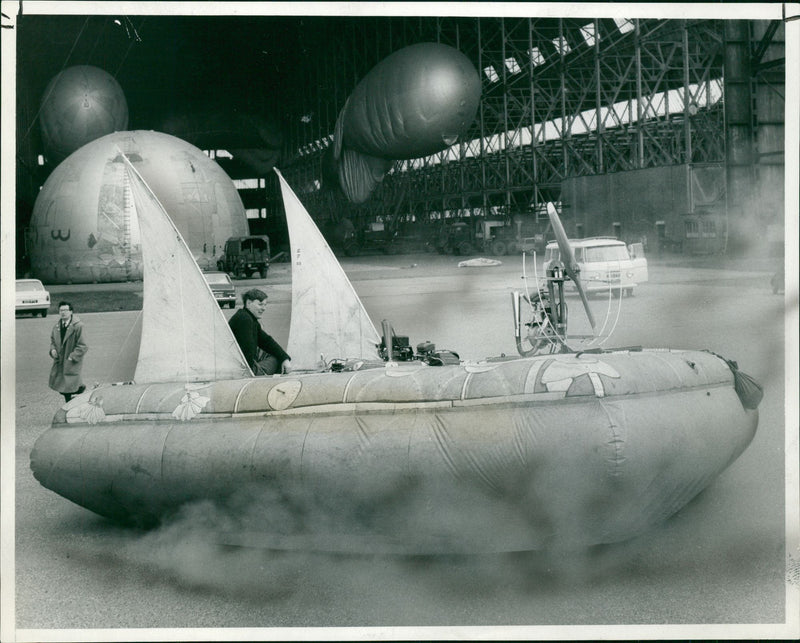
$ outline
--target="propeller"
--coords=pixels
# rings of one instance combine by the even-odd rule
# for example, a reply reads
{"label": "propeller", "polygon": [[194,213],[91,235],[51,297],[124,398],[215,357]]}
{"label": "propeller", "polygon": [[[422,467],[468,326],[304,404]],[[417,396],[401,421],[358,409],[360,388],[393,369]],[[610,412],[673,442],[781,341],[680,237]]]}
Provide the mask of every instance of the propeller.
{"label": "propeller", "polygon": [[574,252],[571,246],[558,214],[552,203],[547,202],[547,213],[556,238],[560,253],[561,261],[564,265],[564,269],[565,273],[575,284],[584,306],[588,319],[593,330],[595,329],[595,322],[589,306],[588,300],[579,277],[580,270],[575,257]]}

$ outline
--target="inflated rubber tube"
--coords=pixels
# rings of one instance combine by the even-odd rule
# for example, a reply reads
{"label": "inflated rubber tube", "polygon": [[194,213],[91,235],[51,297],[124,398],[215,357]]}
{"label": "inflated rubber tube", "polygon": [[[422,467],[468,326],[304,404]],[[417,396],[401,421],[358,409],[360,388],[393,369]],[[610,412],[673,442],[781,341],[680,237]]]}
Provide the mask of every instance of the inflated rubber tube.
{"label": "inflated rubber tube", "polygon": [[[742,453],[754,436],[759,414],[740,403],[728,363],[706,352],[644,351],[590,355],[546,356],[473,366],[375,368],[363,371],[218,382],[202,387],[171,384],[100,387],[73,400],[58,412],[53,427],[38,439],[30,458],[34,475],[44,486],[97,513],[121,521],[152,525],[191,502],[210,501],[223,508],[248,533],[314,536],[317,544],[349,533],[368,542],[366,551],[499,551],[584,546],[621,541],[645,532],[680,509]],[[175,413],[192,393],[208,402],[191,420],[179,421]],[[105,409],[88,422],[90,408]]]}

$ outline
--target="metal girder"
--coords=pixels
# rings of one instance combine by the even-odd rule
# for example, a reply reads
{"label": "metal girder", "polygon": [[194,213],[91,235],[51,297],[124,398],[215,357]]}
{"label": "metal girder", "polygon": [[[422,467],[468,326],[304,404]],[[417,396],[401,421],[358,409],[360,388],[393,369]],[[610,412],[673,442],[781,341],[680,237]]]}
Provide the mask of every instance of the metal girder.
{"label": "metal girder", "polygon": [[[771,237],[773,244],[782,237],[784,207],[784,156],[783,151],[785,108],[785,34],[782,23],[773,21],[728,21],[725,25],[725,126],[726,140],[727,210],[731,243],[743,247]],[[764,234],[769,225],[774,232]]]}
{"label": "metal girder", "polygon": [[[507,211],[534,211],[542,202],[559,199],[561,181],[570,176],[596,174],[673,164],[721,162],[725,153],[721,103],[722,49],[722,21],[571,19],[511,18],[438,18],[398,17],[346,20],[326,28],[341,34],[329,55],[316,61],[316,71],[307,75],[300,88],[288,88],[287,102],[295,114],[311,114],[310,124],[294,118],[288,145],[287,179],[306,185],[322,176],[322,159],[339,111],[355,85],[381,58],[406,45],[422,41],[438,41],[458,48],[473,61],[482,79],[482,96],[479,113],[464,140],[457,142],[455,157],[450,150],[425,159],[398,162],[370,199],[370,208],[355,208],[338,199],[330,218],[347,215],[386,216],[391,212],[418,219],[499,205]],[[318,203],[330,209],[332,202],[310,191],[302,196],[316,209]],[[307,150],[316,141],[324,142],[318,149]]]}

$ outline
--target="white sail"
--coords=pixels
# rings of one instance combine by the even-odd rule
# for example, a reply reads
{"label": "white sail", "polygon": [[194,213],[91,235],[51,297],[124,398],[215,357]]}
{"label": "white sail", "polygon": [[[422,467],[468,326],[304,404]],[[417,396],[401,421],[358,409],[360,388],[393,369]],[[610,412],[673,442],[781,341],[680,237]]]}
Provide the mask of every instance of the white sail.
{"label": "white sail", "polygon": [[292,310],[287,352],[291,355],[293,369],[308,370],[317,368],[322,360],[328,362],[334,359],[379,359],[377,346],[380,342],[380,337],[350,282],[324,238],[306,210],[276,167],[275,169],[280,181],[291,247],[292,275]]}
{"label": "white sail", "polygon": [[161,204],[138,172],[121,151],[119,155],[125,165],[126,207],[133,207],[138,220],[142,242],[143,284],[143,304],[141,340],[134,378],[137,383],[181,381],[192,382],[246,377],[252,374],[223,314],[188,247]]}

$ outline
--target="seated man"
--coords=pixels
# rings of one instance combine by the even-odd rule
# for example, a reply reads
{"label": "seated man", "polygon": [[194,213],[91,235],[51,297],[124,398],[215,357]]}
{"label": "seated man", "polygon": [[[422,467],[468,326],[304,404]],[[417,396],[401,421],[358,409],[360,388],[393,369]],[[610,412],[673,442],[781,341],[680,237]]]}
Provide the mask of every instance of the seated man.
{"label": "seated man", "polygon": [[[267,294],[259,289],[252,289],[242,294],[243,306],[229,319],[229,324],[247,362],[255,375],[271,375],[279,372],[288,373],[291,365],[290,357],[273,338],[262,329],[259,320],[266,307]],[[259,355],[259,349],[264,353]]]}

